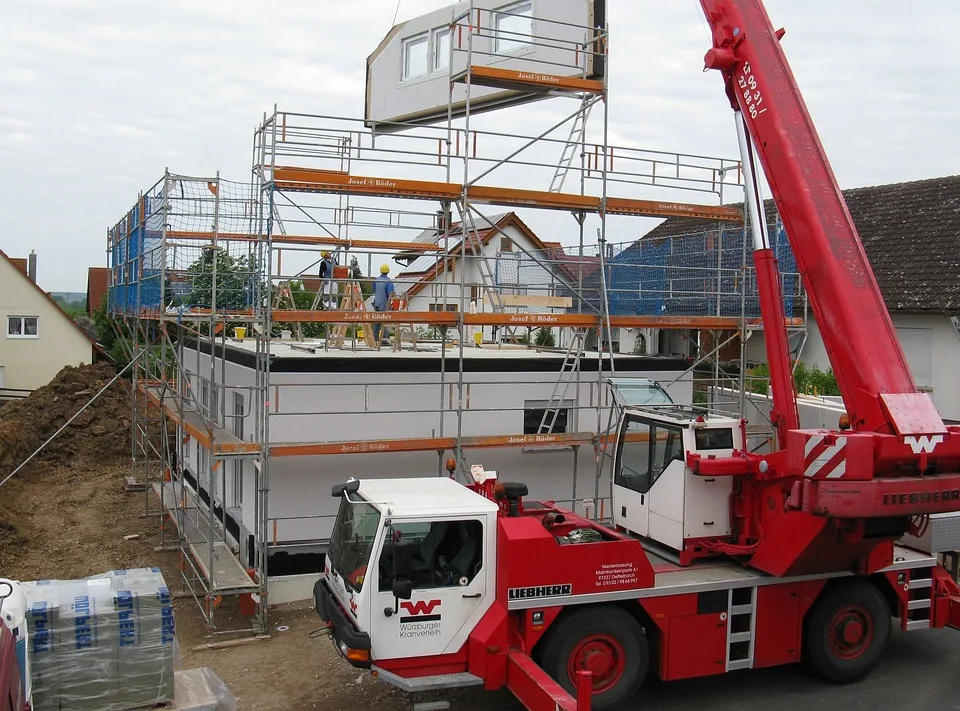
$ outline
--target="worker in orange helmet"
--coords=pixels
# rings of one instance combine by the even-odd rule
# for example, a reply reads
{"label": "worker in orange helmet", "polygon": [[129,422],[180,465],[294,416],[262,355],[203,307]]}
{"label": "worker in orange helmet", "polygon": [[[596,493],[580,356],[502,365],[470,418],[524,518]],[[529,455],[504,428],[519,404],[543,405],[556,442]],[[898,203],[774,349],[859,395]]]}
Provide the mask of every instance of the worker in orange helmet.
{"label": "worker in orange helmet", "polygon": [[[380,276],[374,280],[374,294],[373,305],[374,311],[380,312],[384,312],[388,310],[391,296],[395,293],[395,288],[393,283],[389,276],[390,268],[388,264],[383,264],[380,268]],[[373,326],[373,336],[376,343],[380,343],[381,323],[377,322]]]}
{"label": "worker in orange helmet", "polygon": [[324,296],[320,303],[324,309],[335,309],[337,306],[338,286],[334,278],[334,269],[337,264],[336,258],[330,251],[324,250],[322,253],[322,259],[319,269],[319,276],[321,280],[321,292]]}

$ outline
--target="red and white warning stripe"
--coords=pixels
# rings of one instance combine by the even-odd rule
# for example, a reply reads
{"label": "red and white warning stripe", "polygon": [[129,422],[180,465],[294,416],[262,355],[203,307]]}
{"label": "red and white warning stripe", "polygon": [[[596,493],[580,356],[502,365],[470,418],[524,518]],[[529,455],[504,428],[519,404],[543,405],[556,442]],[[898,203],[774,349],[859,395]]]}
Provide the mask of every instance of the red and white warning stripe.
{"label": "red and white warning stripe", "polygon": [[804,467],[804,475],[809,478],[820,479],[833,479],[842,478],[846,471],[846,452],[847,438],[842,436],[836,437],[833,444],[827,444],[825,435],[813,435],[806,442]]}

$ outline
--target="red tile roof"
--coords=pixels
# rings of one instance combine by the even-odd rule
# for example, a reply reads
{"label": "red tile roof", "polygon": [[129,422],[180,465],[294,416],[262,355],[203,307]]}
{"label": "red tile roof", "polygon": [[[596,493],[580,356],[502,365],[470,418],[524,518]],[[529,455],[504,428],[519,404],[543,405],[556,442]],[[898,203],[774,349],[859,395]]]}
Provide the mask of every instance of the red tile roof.
{"label": "red tile roof", "polygon": [[20,272],[25,276],[29,278],[28,264],[28,260],[23,258],[8,258],[8,261]]}

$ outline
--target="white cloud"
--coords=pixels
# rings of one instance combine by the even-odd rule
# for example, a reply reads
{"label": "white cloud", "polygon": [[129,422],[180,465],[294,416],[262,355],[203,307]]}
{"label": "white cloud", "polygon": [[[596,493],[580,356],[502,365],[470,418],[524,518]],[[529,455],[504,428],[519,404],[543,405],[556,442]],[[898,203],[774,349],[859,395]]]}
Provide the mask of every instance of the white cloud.
{"label": "white cloud", "polygon": [[[249,0],[169,0],[163,3],[131,3],[118,0],[4,0],[0,5],[0,26],[7,30],[0,51],[0,214],[4,222],[0,246],[13,255],[38,250],[42,283],[49,289],[83,289],[86,264],[104,264],[104,232],[165,169],[194,174],[222,173],[243,181],[249,172],[252,129],[276,102],[288,110],[357,116],[362,113],[365,59],[389,28],[398,3],[393,0],[285,0],[271,4]],[[956,83],[960,62],[951,34],[960,21],[960,6],[953,0],[925,0],[906,10],[893,0],[766,0],[772,21],[787,28],[784,48],[840,182],[845,187],[922,178],[955,172],[960,143],[955,127],[960,105]],[[709,39],[696,1],[609,0],[611,25],[610,129],[613,142],[682,152],[733,157],[737,152],[731,117],[718,76],[700,71]],[[547,102],[485,119],[491,128],[536,132],[560,115],[562,108]],[[401,0],[400,20],[446,5],[445,0]],[[567,222],[544,216],[545,230],[569,230]]]}

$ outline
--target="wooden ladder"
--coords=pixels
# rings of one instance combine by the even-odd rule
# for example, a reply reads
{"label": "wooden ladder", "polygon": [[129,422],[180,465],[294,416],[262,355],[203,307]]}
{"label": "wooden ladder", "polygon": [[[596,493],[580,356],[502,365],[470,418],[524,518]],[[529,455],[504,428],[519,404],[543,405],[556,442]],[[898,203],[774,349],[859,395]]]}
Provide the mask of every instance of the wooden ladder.
{"label": "wooden ladder", "polygon": [[[341,310],[367,312],[365,298],[358,281],[351,280],[346,285],[346,291],[341,300]],[[335,348],[343,348],[350,325],[341,323],[333,326],[327,338],[327,346]],[[365,321],[355,325],[362,328],[364,339],[369,347],[379,351],[380,345],[374,342],[373,329],[370,323]]]}
{"label": "wooden ladder", "polygon": [[[297,307],[288,281],[280,281],[277,286],[273,307],[274,312],[281,311],[284,309],[295,310]],[[302,341],[303,337],[302,324],[298,322],[293,325],[293,334],[296,340]],[[273,320],[283,322],[282,317],[278,319],[276,313]],[[285,301],[288,305],[284,305]]]}

